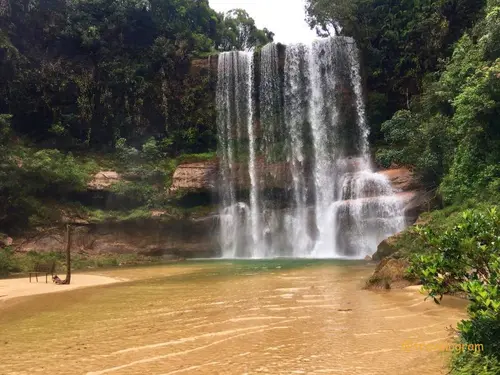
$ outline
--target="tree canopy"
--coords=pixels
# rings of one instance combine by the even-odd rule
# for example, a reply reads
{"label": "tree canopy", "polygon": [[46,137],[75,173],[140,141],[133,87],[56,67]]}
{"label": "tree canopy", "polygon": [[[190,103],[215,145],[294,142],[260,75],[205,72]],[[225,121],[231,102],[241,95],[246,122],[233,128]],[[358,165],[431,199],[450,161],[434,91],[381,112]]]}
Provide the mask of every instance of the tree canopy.
{"label": "tree canopy", "polygon": [[240,9],[219,15],[209,7],[207,0],[127,0],[119,1],[97,0],[6,0],[0,12],[0,69],[1,73],[0,112],[12,114],[12,125],[14,130],[46,145],[64,148],[114,148],[117,139],[124,138],[138,146],[151,136],[162,139],[162,145],[169,153],[192,152],[214,148],[215,114],[211,97],[214,81],[207,71],[197,74],[190,74],[190,63],[192,59],[225,50],[258,47],[272,40],[273,34],[267,30],[259,30],[250,16]]}
{"label": "tree canopy", "polygon": [[232,49],[239,50],[247,50],[257,46],[261,46],[273,40],[274,34],[265,27],[262,31],[256,27],[254,21],[245,10],[239,9],[235,9],[224,13],[219,14],[221,32],[218,41],[218,49],[222,51],[227,51]]}

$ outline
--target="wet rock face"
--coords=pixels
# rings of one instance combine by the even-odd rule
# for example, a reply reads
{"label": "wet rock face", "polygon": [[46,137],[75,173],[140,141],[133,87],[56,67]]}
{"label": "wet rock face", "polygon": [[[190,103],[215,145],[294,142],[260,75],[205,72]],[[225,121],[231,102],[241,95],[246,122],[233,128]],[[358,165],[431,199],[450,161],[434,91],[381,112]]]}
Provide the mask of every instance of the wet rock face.
{"label": "wet rock face", "polygon": [[354,197],[356,191],[364,198],[383,196],[387,196],[393,194],[393,190],[390,185],[384,183],[385,181],[381,175],[375,173],[361,172],[351,172],[343,175],[342,188],[342,197],[344,200],[348,200]]}
{"label": "wet rock face", "polygon": [[[364,160],[352,157],[340,160],[338,166],[341,170],[346,172],[341,183],[342,189],[342,195],[345,200],[351,199],[355,190],[361,191],[363,197],[373,197],[390,195],[391,193],[380,180],[386,178],[396,193],[411,193],[417,196],[421,186],[419,181],[409,169],[402,168],[383,170],[361,179],[360,174],[366,173],[359,170]],[[171,191],[203,191],[212,192],[216,190],[219,171],[217,159],[211,161],[183,164],[179,165],[174,173]],[[292,182],[290,168],[287,162],[266,163],[262,158],[258,158],[256,167],[260,172],[260,183],[266,188],[288,188]],[[247,165],[242,163],[234,163],[233,177],[238,188],[242,189],[250,187],[250,180]],[[91,184],[99,186],[108,186],[121,177],[114,172],[100,172]],[[404,198],[409,201],[415,197],[408,195]],[[364,185],[360,187],[355,185],[362,180]]]}
{"label": "wet rock face", "polygon": [[407,168],[400,168],[389,169],[376,172],[379,174],[386,177],[390,182],[393,188],[404,201],[404,210],[408,225],[413,224],[421,213],[428,211],[436,207],[440,204],[438,197],[433,192],[426,192],[421,183],[412,171]]}
{"label": "wet rock face", "polygon": [[[179,165],[174,173],[172,184],[170,190],[171,193],[180,192],[188,193],[193,192],[205,192],[212,193],[216,192],[219,174],[219,168],[216,160],[200,162]],[[287,162],[266,163],[262,158],[257,160],[256,168],[260,171],[260,183],[263,188],[270,189],[285,189],[289,187],[292,182],[292,177]],[[248,190],[250,186],[250,178],[247,164],[241,163],[234,163],[232,171],[232,179],[237,189],[242,190]]]}
{"label": "wet rock face", "polygon": [[[360,236],[373,239],[369,241],[362,241],[364,249],[375,249],[380,243],[383,248],[388,242],[387,237],[401,230],[415,221],[418,215],[429,208],[429,201],[420,187],[419,182],[408,168],[399,168],[384,170],[373,173],[360,170],[363,165],[363,159],[353,157],[339,160],[339,168],[346,172],[338,183],[343,200],[336,203],[335,219],[331,224],[345,228],[337,233],[337,245],[346,249],[346,255],[357,255],[360,251]],[[180,165],[174,173],[171,191],[197,192],[206,191],[215,196],[219,174],[217,160]],[[262,186],[271,189],[276,188],[281,195],[292,183],[289,166],[286,162],[266,163],[264,159],[256,158],[257,166],[260,172]],[[236,189],[248,189],[250,184],[248,166],[242,163],[235,163],[232,172]],[[266,206],[275,210],[276,217],[281,217],[280,210],[291,209],[286,201],[284,206],[274,205],[292,197],[266,195]],[[318,229],[312,204],[308,210],[308,223],[306,231],[308,237],[313,240],[317,237]],[[276,246],[283,247],[291,246],[286,238],[276,237],[273,242]],[[281,227],[285,228],[285,224],[264,224],[279,233]],[[395,222],[394,215],[399,209],[402,215]],[[381,253],[374,256],[374,260],[379,260],[386,256]],[[283,218],[274,220],[283,221]]]}

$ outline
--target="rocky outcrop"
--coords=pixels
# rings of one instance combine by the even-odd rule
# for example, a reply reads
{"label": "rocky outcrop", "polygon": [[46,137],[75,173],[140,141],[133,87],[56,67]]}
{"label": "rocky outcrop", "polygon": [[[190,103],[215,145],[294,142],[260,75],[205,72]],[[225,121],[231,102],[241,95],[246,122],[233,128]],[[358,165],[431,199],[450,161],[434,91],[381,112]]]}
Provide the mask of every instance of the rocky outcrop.
{"label": "rocky outcrop", "polygon": [[419,181],[411,170],[407,168],[396,168],[392,169],[383,170],[376,173],[382,175],[388,179],[395,190],[399,192],[405,192],[414,191],[422,189],[421,183]]}
{"label": "rocky outcrop", "polygon": [[176,169],[173,176],[172,184],[170,188],[170,193],[181,192],[196,192],[207,191],[212,192],[215,190],[218,171],[217,162],[213,161],[193,163],[179,165]]}
{"label": "rocky outcrop", "polygon": [[393,188],[404,201],[404,210],[408,225],[415,223],[421,213],[428,211],[435,208],[440,204],[439,199],[436,195],[435,191],[426,191],[420,181],[410,169],[401,167],[378,171],[377,173],[384,176],[390,181]]}
{"label": "rocky outcrop", "polygon": [[418,281],[410,279],[406,273],[410,263],[404,259],[384,258],[377,266],[374,273],[367,282],[366,288],[371,289],[397,289],[418,284]]}
{"label": "rocky outcrop", "polygon": [[[219,170],[217,159],[208,161],[183,164],[178,166],[173,175],[172,191],[185,190],[199,190],[212,191],[215,189],[216,181]],[[408,194],[405,198],[408,204],[422,189],[422,186],[412,171],[406,168],[398,168],[392,169],[382,170],[376,173],[383,176],[389,180],[396,193],[412,193],[412,195]],[[256,168],[260,171],[262,183],[267,187],[286,187],[292,182],[292,178],[289,166],[287,162],[282,162],[268,163],[262,158],[257,158],[256,163]],[[235,179],[235,184],[240,188],[248,187],[250,183],[248,170],[248,166],[243,163],[235,163],[233,167],[233,175]],[[363,162],[362,158],[347,158],[341,160],[340,168],[348,173],[354,173],[358,171]],[[111,177],[107,172],[101,172],[95,178],[100,177],[101,184]]]}
{"label": "rocky outcrop", "polygon": [[[194,192],[208,192],[212,193],[216,191],[216,187],[219,170],[218,164],[216,160],[202,162],[182,164],[177,167],[174,173],[172,183],[170,193],[183,192],[189,193]],[[261,186],[270,189],[276,188],[281,189],[288,187],[292,182],[292,177],[290,171],[286,162],[267,163],[261,158],[256,159],[256,167],[261,173]],[[236,187],[240,190],[245,190],[249,188],[250,184],[250,179],[247,165],[243,163],[235,163],[233,166],[232,175],[233,181]]]}
{"label": "rocky outcrop", "polygon": [[218,64],[218,54],[214,54],[205,58],[191,60],[190,69],[190,75],[204,73],[204,71],[208,71],[212,73],[217,74]]}
{"label": "rocky outcrop", "polygon": [[402,234],[397,234],[384,240],[378,245],[376,253],[373,254],[372,259],[375,261],[380,261],[384,259],[385,258],[389,257],[398,251],[398,250],[395,246],[397,242],[401,235]]}
{"label": "rocky outcrop", "polygon": [[[410,285],[417,285],[418,281],[410,278],[406,273],[409,263],[406,259],[400,258],[400,249],[397,245],[404,233],[399,233],[384,240],[378,245],[376,253],[372,257],[374,261],[380,261],[374,273],[367,283],[367,288],[374,289],[378,289],[403,288]],[[435,191],[425,191],[422,185],[411,171],[406,168],[395,168],[378,172],[380,174],[385,176],[391,183],[394,189],[402,199],[404,203],[404,209],[407,225],[411,225],[415,223],[421,213],[429,211],[439,205],[440,203]]]}
{"label": "rocky outcrop", "polygon": [[[98,254],[123,254],[138,253],[144,255],[160,255],[164,256],[173,255],[187,258],[198,257],[212,257],[217,255],[217,237],[213,234],[217,233],[218,219],[215,215],[197,219],[178,219],[174,218],[168,219],[158,217],[147,219],[123,222],[80,225],[74,227],[72,238],[72,252],[91,255]],[[65,243],[65,232],[63,228],[59,230],[43,231],[15,239],[14,246],[19,252],[38,251],[55,251],[64,249]]]}

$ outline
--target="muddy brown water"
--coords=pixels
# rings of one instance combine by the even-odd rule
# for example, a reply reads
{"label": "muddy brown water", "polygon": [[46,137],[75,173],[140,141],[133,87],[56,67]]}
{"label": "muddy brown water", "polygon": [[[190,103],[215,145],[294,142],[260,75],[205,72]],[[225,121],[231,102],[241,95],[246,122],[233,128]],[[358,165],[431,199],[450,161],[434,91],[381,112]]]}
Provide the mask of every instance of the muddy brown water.
{"label": "muddy brown water", "polygon": [[202,262],[194,266],[151,267],[140,269],[107,271],[99,274],[129,279],[133,281],[64,292],[13,299],[0,303],[0,374],[147,374],[155,375],[178,374],[404,374],[427,375],[446,374],[449,353],[438,351],[404,350],[404,343],[430,343],[451,342],[449,327],[465,316],[465,303],[451,299],[439,307],[414,291],[373,292],[360,289],[374,267],[362,264],[320,264],[292,267],[273,261],[248,266],[243,263],[221,262]]}

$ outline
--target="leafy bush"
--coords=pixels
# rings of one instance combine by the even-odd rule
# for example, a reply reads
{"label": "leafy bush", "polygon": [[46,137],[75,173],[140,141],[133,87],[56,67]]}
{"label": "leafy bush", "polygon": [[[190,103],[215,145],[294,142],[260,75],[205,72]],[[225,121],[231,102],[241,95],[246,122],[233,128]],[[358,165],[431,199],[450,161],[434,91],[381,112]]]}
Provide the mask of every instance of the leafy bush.
{"label": "leafy bush", "polygon": [[208,161],[215,160],[216,156],[216,152],[206,152],[208,153],[190,154],[184,154],[180,156],[176,159],[178,164],[187,163],[191,163]]}
{"label": "leafy bush", "polygon": [[0,163],[0,226],[7,229],[29,225],[30,218],[38,218],[42,221],[53,213],[44,202],[48,201],[61,201],[74,192],[84,191],[89,180],[97,168],[95,163],[80,163],[70,154],[64,154],[57,150],[46,149],[40,150],[27,149],[21,146],[11,146],[4,149],[6,155]]}
{"label": "leafy bush", "polygon": [[129,161],[135,159],[139,156],[139,151],[136,149],[132,147],[127,145],[127,140],[124,138],[119,138],[116,142],[115,148],[117,154],[121,161],[125,161],[123,162]]}
{"label": "leafy bush", "polygon": [[25,155],[27,156],[23,163],[23,170],[25,170],[25,177],[30,180],[30,187],[37,192],[45,192],[49,191],[55,194],[64,194],[74,191],[84,191],[94,168],[92,164],[83,165],[77,162],[71,154],[66,155],[56,150],[40,150],[31,155]]}
{"label": "leafy bush", "polygon": [[157,160],[161,155],[161,153],[157,143],[154,137],[150,137],[143,145],[142,148],[142,152],[145,158],[149,160]]}
{"label": "leafy bush", "polygon": [[62,269],[64,265],[65,257],[63,253],[54,251],[50,252],[40,252],[32,251],[25,253],[16,253],[10,248],[8,247],[0,250],[0,277],[5,277],[12,273],[27,272],[32,271],[36,263],[45,263],[55,261],[56,263],[56,269]]}
{"label": "leafy bush", "polygon": [[438,304],[445,293],[460,291],[466,293],[470,301],[468,309],[469,319],[459,323],[458,328],[460,335],[460,340],[465,343],[475,343],[484,345],[484,355],[500,359],[500,213],[497,207],[492,207],[486,210],[468,210],[462,213],[461,219],[453,229],[437,233],[428,227],[418,229],[420,235],[428,247],[428,252],[424,254],[418,254],[413,257],[410,272],[421,279],[424,288]]}
{"label": "leafy bush", "polygon": [[482,353],[464,351],[464,352],[455,353],[452,360],[451,369],[451,375],[496,375],[500,374],[500,361],[496,357],[480,354]]}
{"label": "leafy bush", "polygon": [[12,272],[13,265],[13,261],[12,257],[13,253],[11,249],[9,247],[2,249],[0,247],[0,277],[3,277],[8,276],[9,273]]}
{"label": "leafy bush", "polygon": [[124,208],[128,208],[134,206],[152,206],[154,203],[155,190],[149,183],[139,182],[127,182],[121,181],[113,185],[112,190],[114,193],[117,200],[118,205]]}

